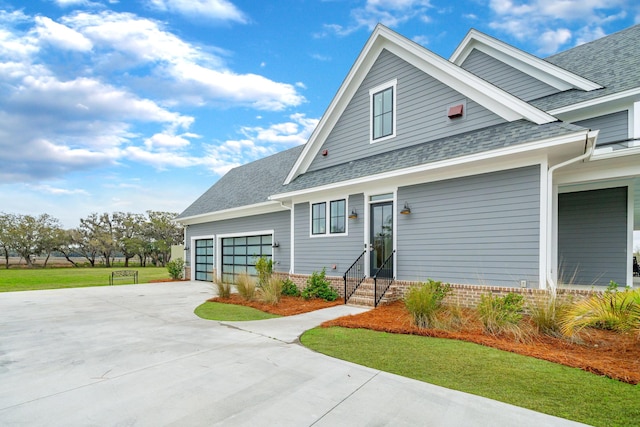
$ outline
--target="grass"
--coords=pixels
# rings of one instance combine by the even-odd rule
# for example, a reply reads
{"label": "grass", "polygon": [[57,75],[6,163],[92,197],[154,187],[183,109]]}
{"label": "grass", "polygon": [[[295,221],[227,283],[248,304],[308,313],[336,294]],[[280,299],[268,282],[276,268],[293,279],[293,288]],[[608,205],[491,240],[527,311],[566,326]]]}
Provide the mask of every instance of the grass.
{"label": "grass", "polygon": [[196,308],[194,312],[196,315],[204,319],[222,321],[238,321],[261,320],[279,317],[281,316],[264,312],[253,308],[239,305],[213,302],[205,302]]}
{"label": "grass", "polygon": [[301,343],[316,351],[344,360],[452,389],[490,398],[548,414],[597,426],[636,426],[640,417],[640,386],[634,386],[579,370],[533,358],[461,341],[377,332],[368,330],[333,327],[312,329],[301,336]]}
{"label": "grass", "polygon": [[[109,268],[93,267],[85,268],[50,268],[28,269],[0,269],[0,292],[35,290],[97,286],[109,285],[109,280],[112,271],[126,269],[122,267]],[[147,283],[152,280],[166,279],[170,277],[166,267],[129,267],[128,269],[137,270],[139,274],[139,283]],[[133,277],[129,280],[116,280],[115,284],[128,284],[133,283]]]}

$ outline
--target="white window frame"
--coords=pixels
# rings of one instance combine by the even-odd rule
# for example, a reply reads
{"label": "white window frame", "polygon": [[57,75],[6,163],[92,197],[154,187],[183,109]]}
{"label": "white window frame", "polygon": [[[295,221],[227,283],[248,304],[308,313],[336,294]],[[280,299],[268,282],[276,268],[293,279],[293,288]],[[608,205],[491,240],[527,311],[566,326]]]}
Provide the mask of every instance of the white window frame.
{"label": "white window frame", "polygon": [[[309,203],[309,236],[312,238],[322,238],[331,237],[348,236],[349,198],[347,197],[336,197],[334,198],[311,201]],[[331,203],[344,200],[345,204],[345,208],[344,212],[345,218],[345,223],[344,232],[338,233],[331,233]],[[313,205],[319,204],[324,202],[325,206],[325,233],[313,234]]]}
{"label": "white window frame", "polygon": [[[370,130],[370,143],[372,144],[388,140],[396,136],[397,112],[397,79],[394,79],[386,83],[377,86],[369,90],[370,102],[369,118]],[[373,113],[374,111],[374,95],[391,88],[392,90],[392,134],[374,139]]]}

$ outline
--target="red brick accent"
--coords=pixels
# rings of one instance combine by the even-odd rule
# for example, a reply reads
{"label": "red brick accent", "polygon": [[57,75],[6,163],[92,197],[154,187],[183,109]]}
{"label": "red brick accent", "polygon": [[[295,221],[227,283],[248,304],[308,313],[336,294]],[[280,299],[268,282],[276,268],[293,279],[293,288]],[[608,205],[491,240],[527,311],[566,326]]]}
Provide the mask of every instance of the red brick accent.
{"label": "red brick accent", "polygon": [[[485,294],[491,294],[497,296],[503,296],[510,293],[522,294],[528,304],[547,296],[549,291],[541,289],[491,286],[460,284],[451,284],[451,293],[445,298],[445,303],[459,305],[462,307],[475,308],[480,301],[481,296]],[[408,281],[399,281],[394,281],[392,285],[385,295],[384,300],[388,302],[402,299],[409,288],[413,285],[418,285],[422,282]],[[557,294],[560,300],[568,300],[577,301],[585,299],[592,295],[601,291],[570,289],[558,289]],[[283,279],[289,278],[301,290],[306,286],[309,275],[299,274],[275,273]],[[342,277],[334,276],[325,276],[332,286],[344,299],[344,281]],[[372,279],[366,278],[365,283],[372,282]]]}

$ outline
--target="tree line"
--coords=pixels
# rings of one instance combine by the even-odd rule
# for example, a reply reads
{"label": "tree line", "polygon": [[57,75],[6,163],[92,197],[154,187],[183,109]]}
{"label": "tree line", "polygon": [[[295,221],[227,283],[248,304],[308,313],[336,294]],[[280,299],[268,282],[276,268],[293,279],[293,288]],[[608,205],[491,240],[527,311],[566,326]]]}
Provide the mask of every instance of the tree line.
{"label": "tree line", "polygon": [[44,267],[52,254],[58,253],[65,257],[72,265],[78,266],[73,257],[83,257],[93,268],[98,260],[107,267],[111,266],[116,256],[123,257],[127,267],[131,258],[138,258],[141,266],[146,266],[148,261],[157,266],[165,266],[171,255],[171,245],[183,244],[183,226],[174,222],[177,213],[154,211],[148,211],[143,214],[118,212],[97,214],[93,213],[81,219],[78,227],[71,229],[64,229],[58,219],[48,214],[42,214],[38,216],[0,213],[0,252],[3,256],[8,270],[10,254],[15,254],[25,260],[28,267],[33,267],[34,257],[45,256]]}

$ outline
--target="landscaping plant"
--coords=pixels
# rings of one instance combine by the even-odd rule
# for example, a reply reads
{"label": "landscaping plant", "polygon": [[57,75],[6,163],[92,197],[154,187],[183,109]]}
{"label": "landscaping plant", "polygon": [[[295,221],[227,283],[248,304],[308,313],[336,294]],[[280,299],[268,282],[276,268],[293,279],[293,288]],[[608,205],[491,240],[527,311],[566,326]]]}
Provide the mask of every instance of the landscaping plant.
{"label": "landscaping plant", "polygon": [[273,263],[272,259],[264,256],[260,256],[262,257],[257,258],[255,263],[255,267],[258,275],[258,286],[263,287],[269,280],[271,276],[273,268]]}
{"label": "landscaping plant", "polygon": [[172,279],[177,280],[183,278],[184,266],[184,260],[180,257],[170,261],[165,265]]}
{"label": "landscaping plant", "polygon": [[570,307],[570,302],[559,299],[555,293],[547,292],[542,296],[538,297],[531,303],[527,305],[530,318],[538,333],[560,338],[561,334],[561,322]]}
{"label": "landscaping plant", "polygon": [[496,296],[489,294],[483,294],[477,307],[478,315],[486,332],[497,335],[504,333],[511,333],[517,337],[521,337],[523,332],[519,325],[523,315],[524,303],[524,299],[522,295],[513,293],[509,293],[502,297]]}
{"label": "landscaping plant", "polygon": [[442,308],[442,302],[451,289],[450,284],[429,279],[425,283],[411,286],[404,297],[404,302],[407,309],[411,315],[413,322],[417,327],[424,328],[433,327],[437,314]]}
{"label": "landscaping plant", "polygon": [[288,278],[283,281],[282,291],[282,295],[288,296],[292,296],[296,297],[300,296],[300,291],[295,283]]}
{"label": "landscaping plant", "polygon": [[561,323],[561,332],[567,336],[572,336],[578,331],[586,327],[593,327],[612,330],[619,332],[625,332],[634,331],[640,335],[640,289],[628,290],[621,291],[609,290],[601,294],[594,295],[587,299],[573,304],[567,312]]}
{"label": "landscaping plant", "polygon": [[244,300],[250,301],[254,299],[256,294],[256,280],[247,273],[244,272],[237,275],[235,279],[235,284],[239,294]]}
{"label": "landscaping plant", "polygon": [[301,294],[304,299],[319,298],[329,301],[335,301],[339,296],[335,289],[333,289],[325,277],[325,268],[319,273],[315,271],[312,274],[307,280],[307,284]]}
{"label": "landscaping plant", "polygon": [[276,304],[280,301],[282,294],[283,282],[280,278],[276,277],[270,276],[260,289],[260,294],[262,301],[272,304]]}
{"label": "landscaping plant", "polygon": [[215,282],[218,292],[218,296],[225,299],[230,297],[231,291],[231,284],[229,283],[224,282],[221,280],[219,280]]}

